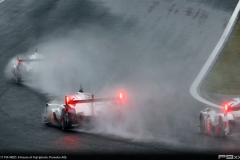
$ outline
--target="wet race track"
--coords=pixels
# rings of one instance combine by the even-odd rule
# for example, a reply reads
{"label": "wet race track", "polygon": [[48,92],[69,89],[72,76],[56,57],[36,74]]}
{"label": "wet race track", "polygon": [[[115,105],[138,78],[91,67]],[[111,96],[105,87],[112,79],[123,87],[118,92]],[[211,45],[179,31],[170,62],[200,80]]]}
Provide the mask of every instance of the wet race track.
{"label": "wet race track", "polygon": [[[39,1],[21,1],[7,0],[0,3],[0,63],[1,67],[0,84],[0,124],[1,128],[0,135],[0,154],[9,153],[50,154],[113,153],[154,153],[163,154],[186,153],[226,153],[239,151],[240,141],[238,137],[227,139],[201,135],[198,130],[198,121],[199,111],[207,107],[193,98],[189,92],[190,87],[217,43],[223,32],[237,4],[238,0],[184,0],[180,1],[174,0],[157,0],[153,1],[133,0],[112,0],[50,1],[45,0]],[[126,105],[123,122],[116,127],[108,123],[101,123],[93,129],[83,129],[65,132],[57,127],[48,127],[43,124],[42,115],[46,103],[54,97],[76,92],[80,82],[86,92],[90,92],[102,97],[118,87],[125,88],[129,101]],[[33,53],[36,47],[46,57],[55,57],[62,56],[67,57],[67,67],[62,67],[60,63],[49,66],[31,82],[21,85],[16,84],[7,78],[8,65],[10,60],[18,55],[24,55]]]}

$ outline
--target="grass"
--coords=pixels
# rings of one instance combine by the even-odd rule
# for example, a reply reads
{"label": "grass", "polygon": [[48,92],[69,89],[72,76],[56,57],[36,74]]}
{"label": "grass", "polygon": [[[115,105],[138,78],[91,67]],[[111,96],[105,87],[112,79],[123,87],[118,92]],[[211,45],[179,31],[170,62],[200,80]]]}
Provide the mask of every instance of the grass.
{"label": "grass", "polygon": [[225,46],[224,49],[218,58],[215,64],[203,83],[201,90],[208,92],[214,93],[235,95],[240,94],[240,21],[238,20],[231,36]]}

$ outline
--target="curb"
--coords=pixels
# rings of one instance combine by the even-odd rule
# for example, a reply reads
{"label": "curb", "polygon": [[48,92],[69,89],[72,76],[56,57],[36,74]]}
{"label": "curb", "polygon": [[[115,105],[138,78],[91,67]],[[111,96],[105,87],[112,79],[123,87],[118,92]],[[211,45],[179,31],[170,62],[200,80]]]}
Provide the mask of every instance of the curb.
{"label": "curb", "polygon": [[240,0],[239,1],[228,23],[222,35],[214,49],[206,62],[202,68],[200,72],[192,84],[190,88],[190,94],[196,99],[201,102],[213,107],[218,108],[223,108],[214,101],[211,102],[207,100],[205,96],[202,96],[200,89],[200,88],[202,81],[205,77],[215,61],[218,56],[222,50],[224,45],[229,37],[235,25],[239,14],[240,8]]}

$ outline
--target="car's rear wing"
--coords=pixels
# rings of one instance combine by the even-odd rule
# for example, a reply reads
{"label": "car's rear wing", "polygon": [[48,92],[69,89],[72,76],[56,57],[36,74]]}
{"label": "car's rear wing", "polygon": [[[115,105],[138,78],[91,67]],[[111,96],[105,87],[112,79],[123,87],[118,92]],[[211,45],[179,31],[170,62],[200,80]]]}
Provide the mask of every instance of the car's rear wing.
{"label": "car's rear wing", "polygon": [[121,106],[123,99],[123,93],[119,93],[119,96],[115,98],[102,98],[94,99],[94,95],[92,93],[91,95],[91,99],[77,100],[71,99],[70,96],[65,96],[65,105],[68,109],[69,105],[72,105],[82,103],[92,103],[92,108],[91,106],[92,110],[91,108],[92,112],[92,116],[94,116],[94,107],[93,103],[96,102],[116,102],[120,104]]}
{"label": "car's rear wing", "polygon": [[18,59],[18,61],[17,59],[18,63],[25,62],[34,62],[43,61],[43,59]]}
{"label": "car's rear wing", "polygon": [[69,96],[65,96],[65,104],[67,105],[72,104],[83,103],[87,103],[102,102],[122,102],[123,98],[123,94],[121,93],[120,92],[119,97],[113,98],[102,98],[94,99],[94,95],[93,94],[91,99],[79,100],[74,100],[70,99],[70,98]]}
{"label": "car's rear wing", "polygon": [[43,59],[19,59],[17,56],[17,63],[19,64],[23,62],[37,62],[45,60]]}

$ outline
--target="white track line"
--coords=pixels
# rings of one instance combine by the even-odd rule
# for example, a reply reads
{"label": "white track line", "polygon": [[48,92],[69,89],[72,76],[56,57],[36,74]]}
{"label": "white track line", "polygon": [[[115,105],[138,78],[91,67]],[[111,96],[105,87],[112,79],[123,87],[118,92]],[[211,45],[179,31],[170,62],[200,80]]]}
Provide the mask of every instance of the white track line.
{"label": "white track line", "polygon": [[0,3],[4,2],[4,0],[0,0]]}
{"label": "white track line", "polygon": [[194,81],[190,88],[190,92],[193,97],[199,101],[208,105],[218,108],[222,108],[222,107],[216,104],[210,102],[205,99],[199,95],[199,85],[205,76],[207,72],[212,65],[215,59],[220,52],[229,36],[236,22],[240,8],[240,0],[239,1],[228,23],[221,37],[213,51],[208,59],[201,70],[197,77]]}

